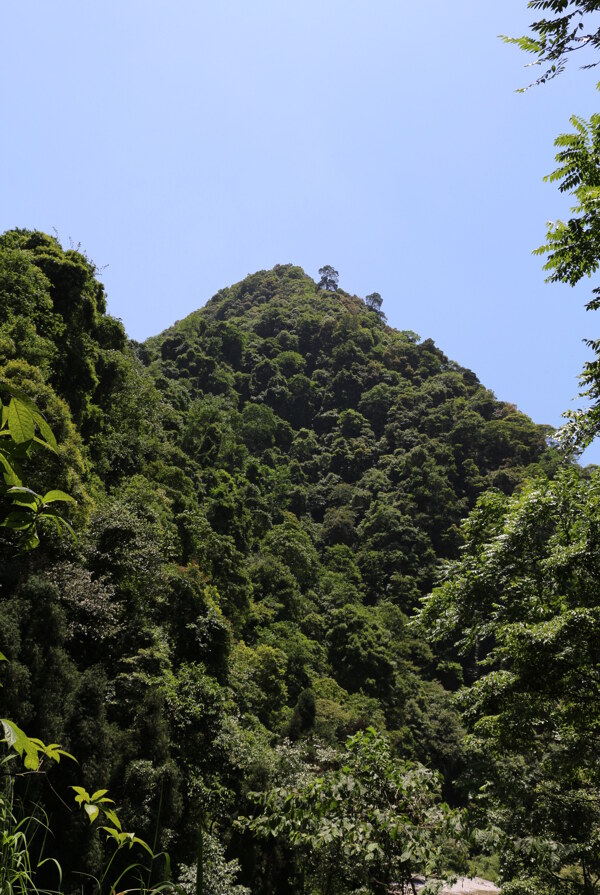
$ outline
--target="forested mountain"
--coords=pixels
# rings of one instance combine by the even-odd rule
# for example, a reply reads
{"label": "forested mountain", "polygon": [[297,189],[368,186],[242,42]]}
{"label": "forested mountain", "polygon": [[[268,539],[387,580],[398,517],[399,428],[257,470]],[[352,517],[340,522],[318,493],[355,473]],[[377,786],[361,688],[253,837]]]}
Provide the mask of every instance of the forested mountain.
{"label": "forested mountain", "polygon": [[195,861],[198,828],[208,830],[209,871],[234,893],[235,859],[240,862],[240,881],[256,893],[300,891],[300,859],[284,844],[270,845],[234,819],[256,810],[251,792],[269,792],[288,778],[295,761],[304,769],[334,760],[347,737],[371,728],[386,736],[394,761],[416,760],[444,775],[444,795],[458,806],[465,800],[463,733],[450,693],[477,675],[473,657],[442,643],[435,654],[407,619],[432,588],[443,560],[456,561],[466,537],[461,522],[489,488],[509,498],[527,478],[555,475],[560,459],[548,442],[548,430],[493,396],[470,371],[449,360],[433,342],[388,326],[379,308],[330,284],[318,285],[298,267],[280,264],[219,292],[200,309],[142,345],[128,340],[120,322],[107,315],[104,291],[89,258],[42,233],[15,230],[0,237],[0,380],[31,397],[58,438],[58,457],[40,450],[22,468],[36,492],[58,487],[78,500],[71,516],[77,539],[64,538],[43,524],[39,549],[19,554],[18,531],[1,538],[0,648],[9,661],[2,667],[2,712],[33,736],[62,745],[80,761],[76,773],[63,762],[54,770],[52,787],[35,780],[55,832],[49,851],[59,853],[68,891],[76,867],[98,875],[103,859],[103,837],[77,814],[68,815],[57,794],[77,776],[90,791],[105,786],[119,803],[122,823],[171,856],[175,876]]}

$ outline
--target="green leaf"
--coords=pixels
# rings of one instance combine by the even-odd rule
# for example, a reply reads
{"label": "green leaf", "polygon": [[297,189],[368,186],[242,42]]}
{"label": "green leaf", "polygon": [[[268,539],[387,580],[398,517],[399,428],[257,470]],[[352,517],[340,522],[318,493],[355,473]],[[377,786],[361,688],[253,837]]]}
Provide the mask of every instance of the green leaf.
{"label": "green leaf", "polygon": [[79,786],[72,786],[69,788],[73,789],[76,794],[75,796],[75,800],[77,804],[82,805],[85,803],[90,801],[90,797],[88,792],[83,787]]}
{"label": "green leaf", "polygon": [[70,524],[52,508],[51,508],[39,514],[38,518],[45,519],[51,519],[55,524],[57,531],[60,531],[60,526],[62,525],[76,541],[76,536],[74,531]]}
{"label": "green leaf", "polygon": [[26,393],[12,384],[2,380],[0,382],[0,386],[5,390],[15,399],[22,404],[34,414],[40,413],[39,412],[35,403]]}
{"label": "green leaf", "polygon": [[21,735],[24,737],[26,736],[17,726],[17,725],[7,719],[1,719],[0,722],[2,724],[4,735],[4,739],[9,747],[13,747],[18,742]]}
{"label": "green leaf", "polygon": [[35,492],[28,488],[21,486],[14,486],[9,488],[7,493],[13,498],[13,504],[20,506],[29,506],[37,508],[39,500],[41,500]]}
{"label": "green leaf", "polygon": [[0,527],[5,527],[10,529],[23,531],[29,528],[33,525],[33,520],[30,514],[23,511],[13,511],[0,523]]}
{"label": "green leaf", "polygon": [[140,845],[147,851],[149,855],[153,857],[153,852],[149,845],[143,840],[137,836],[133,836],[131,842],[130,847],[135,843]]}
{"label": "green leaf", "polygon": [[34,740],[30,738],[13,722],[7,719],[0,719],[4,733],[4,739],[10,749],[16,752],[23,760],[26,768],[30,770],[37,770],[39,763],[39,750]]}
{"label": "green leaf", "polygon": [[120,843],[120,836],[125,834],[120,833],[120,831],[116,829],[107,827],[102,825],[101,829],[105,831],[110,837],[116,839]]}
{"label": "green leaf", "polygon": [[76,502],[74,498],[62,491],[57,489],[52,490],[47,492],[42,498],[44,503],[47,504],[60,501],[63,502],[70,502],[76,504]]}
{"label": "green leaf", "polygon": [[35,433],[35,421],[31,411],[22,401],[12,398],[8,408],[8,423],[10,432],[14,441],[18,444],[33,440]]}
{"label": "green leaf", "polygon": [[104,808],[104,813],[108,820],[113,823],[116,828],[120,831],[122,829],[120,821],[114,810],[108,808]]}
{"label": "green leaf", "polygon": [[33,528],[32,530],[27,536],[25,540],[21,544],[19,551],[17,555],[20,555],[39,546],[40,540]]}
{"label": "green leaf", "polygon": [[79,763],[77,759],[70,753],[69,753],[61,748],[57,750],[60,755],[70,759],[71,760],[78,764]]}
{"label": "green leaf", "polygon": [[44,440],[42,443],[51,450],[56,453],[58,450],[58,446],[54,435],[49,425],[37,411],[34,415],[34,419]]}
{"label": "green leaf", "polygon": [[44,753],[50,758],[58,763],[63,756],[77,762],[73,755],[60,748],[59,744],[53,744],[43,747]]}
{"label": "green leaf", "polygon": [[34,436],[33,441],[34,443],[39,445],[49,450],[53,453],[57,453],[48,442],[38,436]]}
{"label": "green leaf", "polygon": [[6,485],[17,486],[21,486],[21,480],[4,454],[0,451],[0,466],[2,470],[3,477]]}
{"label": "green leaf", "polygon": [[86,803],[83,807],[87,814],[91,823],[93,823],[97,818],[99,814],[99,809],[97,805]]}
{"label": "green leaf", "polygon": [[39,763],[39,757],[38,753],[26,752],[23,759],[25,767],[29,770],[37,770]]}

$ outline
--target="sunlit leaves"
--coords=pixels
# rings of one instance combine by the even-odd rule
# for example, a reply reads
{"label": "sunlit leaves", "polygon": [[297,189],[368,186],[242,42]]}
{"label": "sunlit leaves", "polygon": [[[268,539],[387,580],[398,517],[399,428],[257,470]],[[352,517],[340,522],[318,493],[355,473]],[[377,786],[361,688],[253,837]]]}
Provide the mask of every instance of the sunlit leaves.
{"label": "sunlit leaves", "polygon": [[491,496],[482,499],[464,527],[465,543],[462,557],[447,567],[444,581],[425,602],[419,616],[420,629],[436,640],[452,640],[477,678],[457,696],[469,734],[469,743],[488,815],[502,831],[507,876],[539,881],[538,891],[575,865],[578,873],[597,878],[600,867],[600,850],[594,845],[600,830],[598,736],[600,708],[600,603],[600,565],[597,560],[600,548],[600,479],[580,480],[574,471],[566,471],[552,482],[539,480],[514,497]]}
{"label": "sunlit leaves", "polygon": [[8,407],[7,418],[8,430],[14,441],[18,444],[33,440],[35,432],[35,420],[31,411],[22,402],[12,398]]}
{"label": "sunlit leaves", "polygon": [[23,759],[25,768],[32,771],[38,771],[44,756],[58,763],[63,756],[75,761],[73,756],[54,743],[46,745],[38,738],[29,737],[16,723],[7,719],[0,719],[4,734],[3,742]]}
{"label": "sunlit leaves", "polygon": [[42,496],[22,485],[21,463],[40,445],[55,453],[57,449],[56,441],[50,428],[34,404],[27,396],[7,384],[1,386],[12,393],[8,405],[0,404],[1,409],[0,446],[0,468],[4,477],[5,493],[13,505],[0,523],[0,527],[19,533],[21,550],[25,551],[37,547],[39,543],[38,525],[43,520],[51,522],[59,533],[63,529],[73,535],[73,529],[52,504],[59,503],[76,503],[72,497],[59,489],[52,489]]}
{"label": "sunlit leaves", "polygon": [[[542,11],[550,15],[534,22],[530,25],[531,33],[517,38],[502,36],[505,42],[516,45],[525,52],[538,58],[530,65],[543,67],[543,72],[529,87],[545,83],[563,72],[570,54],[578,50],[592,49],[596,51],[600,49],[600,29],[594,14],[600,10],[600,0],[530,0],[528,8]],[[593,68],[599,63],[591,59],[584,64],[582,68]]]}
{"label": "sunlit leaves", "polygon": [[114,805],[114,801],[107,796],[108,789],[100,789],[91,794],[83,787],[78,785],[74,785],[70,787],[75,793],[75,801],[84,811],[92,825],[99,817],[113,826],[101,826],[102,830],[107,834],[108,838],[114,841],[119,849],[126,847],[130,849],[137,843],[152,856],[152,850],[146,842],[131,832],[123,832],[121,823],[114,809],[108,806]]}
{"label": "sunlit leaves", "polygon": [[419,765],[402,762],[395,759],[386,740],[370,728],[348,739],[344,750],[333,763],[330,756],[324,756],[324,763],[285,785],[254,796],[260,811],[253,819],[240,819],[239,825],[261,836],[271,837],[289,843],[318,893],[329,891],[332,878],[338,882],[335,891],[353,891],[356,886],[373,886],[375,880],[400,880],[407,885],[416,873],[440,877],[444,872],[449,873],[463,854],[464,838],[461,816],[440,801],[439,781],[436,774]]}
{"label": "sunlit leaves", "polygon": [[544,269],[550,271],[549,280],[564,282],[572,286],[585,276],[589,276],[597,270],[600,262],[600,116],[594,113],[588,121],[574,115],[570,120],[575,132],[560,135],[554,143],[559,151],[556,156],[559,167],[544,179],[548,182],[558,182],[560,191],[571,194],[577,202],[572,209],[572,216],[566,223],[562,221],[548,222],[547,241],[535,253],[548,256]]}

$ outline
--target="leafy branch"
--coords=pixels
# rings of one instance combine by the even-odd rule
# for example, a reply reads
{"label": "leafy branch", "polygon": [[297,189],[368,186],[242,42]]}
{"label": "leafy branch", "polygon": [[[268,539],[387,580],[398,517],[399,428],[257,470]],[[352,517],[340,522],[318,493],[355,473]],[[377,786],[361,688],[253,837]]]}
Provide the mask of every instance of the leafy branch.
{"label": "leafy branch", "polygon": [[0,402],[0,470],[4,483],[4,494],[10,502],[9,511],[4,513],[0,526],[19,533],[21,553],[33,549],[40,543],[38,526],[41,521],[46,520],[52,523],[60,534],[63,529],[75,538],[73,530],[67,521],[56,509],[55,503],[76,503],[73,497],[58,489],[52,489],[42,496],[23,485],[21,465],[39,445],[56,454],[58,450],[56,440],[48,424],[28,396],[3,382],[1,387],[11,394],[8,405]]}
{"label": "leafy branch", "polygon": [[[600,0],[530,0],[528,8],[554,13],[554,17],[543,18],[530,24],[531,33],[518,37],[500,36],[506,43],[516,45],[523,51],[537,57],[530,65],[535,66],[546,66],[542,75],[525,87],[520,88],[518,92],[524,92],[532,87],[543,84],[564,72],[569,55],[584,48],[600,50],[600,27],[594,27],[593,14],[600,11]],[[596,67],[600,62],[595,61],[582,65],[583,70]]]}

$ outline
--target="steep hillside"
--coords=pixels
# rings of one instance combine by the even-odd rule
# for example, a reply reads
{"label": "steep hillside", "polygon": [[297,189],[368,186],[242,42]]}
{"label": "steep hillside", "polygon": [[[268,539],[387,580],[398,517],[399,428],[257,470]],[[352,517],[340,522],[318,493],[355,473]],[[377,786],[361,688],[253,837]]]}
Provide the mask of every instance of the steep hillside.
{"label": "steep hillside", "polygon": [[[77,542],[59,540],[49,532],[37,553],[15,558],[15,538],[3,538],[0,601],[0,648],[10,660],[4,672],[3,708],[33,735],[62,743],[77,755],[89,788],[108,786],[121,803],[126,823],[170,850],[175,864],[192,863],[199,821],[210,827],[222,867],[219,839],[242,864],[244,879],[256,893],[281,891],[296,878],[291,858],[231,829],[231,819],[249,810],[248,791],[266,789],[285,772],[293,745],[336,748],[349,735],[370,725],[388,734],[396,756],[423,761],[445,773],[447,794],[460,798],[454,785],[462,763],[461,730],[445,689],[456,687],[463,671],[452,655],[437,656],[406,630],[406,622],[419,597],[431,589],[440,559],[456,556],[461,537],[458,525],[483,490],[494,486],[509,495],[527,474],[555,469],[558,460],[546,444],[547,431],[485,390],[474,374],[451,361],[429,340],[392,329],[358,297],[319,288],[300,268],[285,265],[255,274],[214,296],[203,308],[144,344],[126,343],[121,324],[106,315],[103,291],[87,258],[42,234],[15,231],[0,238],[0,378],[26,390],[45,413],[63,445],[58,465],[40,458],[30,468],[36,487],[57,483],[78,496]],[[61,822],[57,845],[66,873],[83,856],[91,872],[102,862],[99,836],[71,818]],[[49,792],[44,796],[51,818],[62,808]]]}
{"label": "steep hillside", "polygon": [[471,372],[451,361],[429,340],[421,342],[414,333],[394,331],[358,297],[320,289],[300,268],[287,265],[253,275],[214,296],[206,306],[146,343],[140,351],[166,401],[179,412],[172,436],[195,467],[196,490],[214,530],[232,539],[237,549],[251,552],[287,511],[301,523],[325,563],[332,551],[358,565],[360,603],[372,605],[386,599],[406,611],[431,584],[437,557],[453,555],[458,545],[456,524],[483,490],[493,486],[509,493],[533,464],[551,465],[555,462],[546,448],[546,431],[509,405],[496,401]]}

